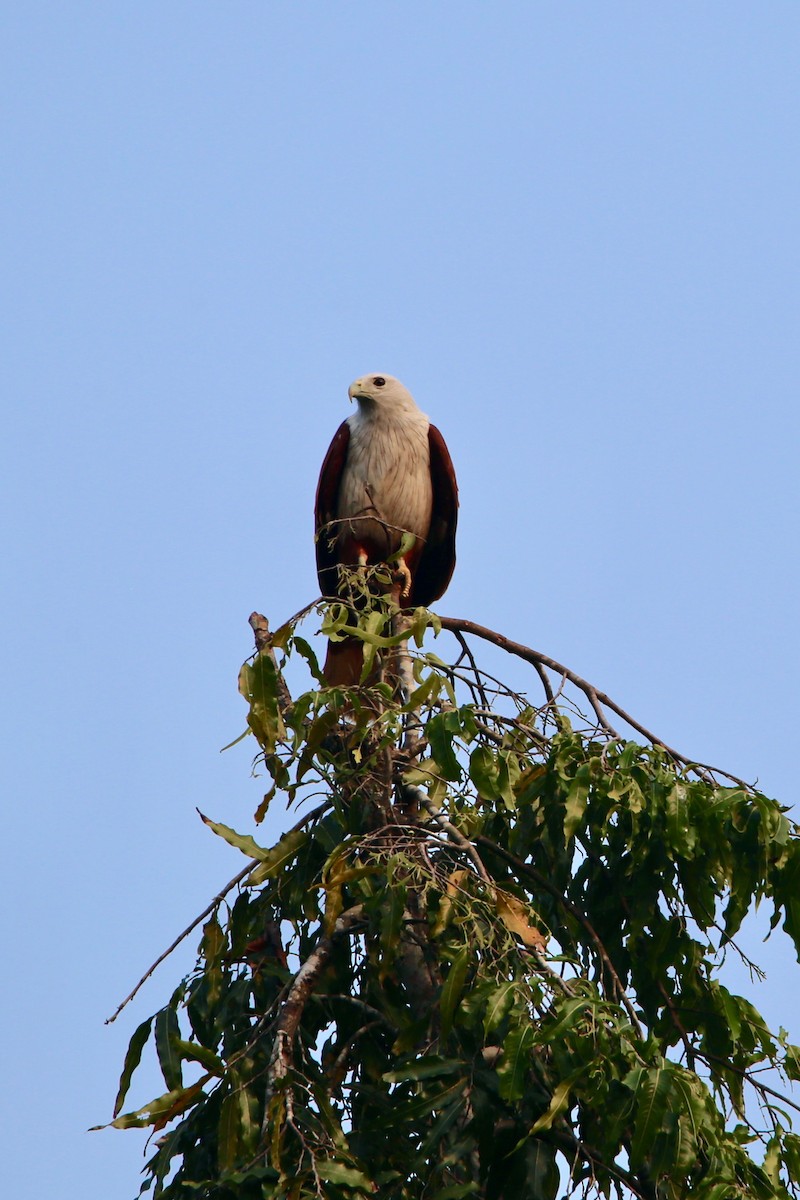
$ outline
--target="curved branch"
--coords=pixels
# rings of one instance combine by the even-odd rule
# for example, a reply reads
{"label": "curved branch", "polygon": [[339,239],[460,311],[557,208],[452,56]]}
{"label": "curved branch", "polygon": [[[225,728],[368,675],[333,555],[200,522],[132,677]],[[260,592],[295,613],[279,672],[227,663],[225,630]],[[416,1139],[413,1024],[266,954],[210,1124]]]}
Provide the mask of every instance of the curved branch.
{"label": "curved branch", "polygon": [[589,701],[602,729],[612,737],[620,737],[603,712],[603,705],[610,710],[653,745],[660,747],[678,763],[693,769],[708,782],[714,784],[713,773],[721,775],[749,791],[751,786],[730,772],[701,763],[682,754],[673,748],[629,714],[610,697],[573,671],[546,655],[475,622],[466,619],[437,616],[442,628],[454,634],[469,633],[493,644],[528,663],[538,670],[547,668],[557,673],[577,687]]}
{"label": "curved branch", "polygon": [[662,981],[658,979],[658,988],[662,996],[673,1023],[683,1044],[688,1068],[693,1071],[695,1070],[695,1053],[685,1027],[681,1021],[674,1003]]}
{"label": "curved branch", "polygon": [[110,1017],[106,1019],[105,1024],[113,1023],[159,966],[167,959],[186,937],[208,916],[212,913],[234,886],[243,881],[259,863],[251,861],[221,889],[201,914],[192,921],[173,941],[170,945],[152,964]]}
{"label": "curved branch", "polygon": [[620,708],[610,697],[567,667],[546,655],[475,622],[465,619],[439,616],[441,627],[451,632],[469,633],[482,638],[535,667],[546,667],[573,683],[589,700],[602,727],[613,736],[619,736],[607,720],[601,706],[605,705],[650,742],[661,746],[680,761],[685,762],[689,761],[666,745],[663,741]]}
{"label": "curved branch", "polygon": [[719,1056],[706,1051],[698,1052],[698,1057],[702,1058],[709,1066],[714,1062],[736,1074],[757,1091],[765,1095],[769,1095],[787,1105],[800,1113],[800,1106],[784,1094],[753,1078],[753,1073]]}
{"label": "curved branch", "polygon": [[[462,657],[467,659],[475,681],[474,686],[478,697],[484,708],[491,708],[482,682],[480,669],[477,664],[470,646],[465,637],[458,631],[451,631],[461,647],[462,652],[458,660],[453,667],[453,671],[457,668]],[[472,696],[475,697],[475,691]]]}

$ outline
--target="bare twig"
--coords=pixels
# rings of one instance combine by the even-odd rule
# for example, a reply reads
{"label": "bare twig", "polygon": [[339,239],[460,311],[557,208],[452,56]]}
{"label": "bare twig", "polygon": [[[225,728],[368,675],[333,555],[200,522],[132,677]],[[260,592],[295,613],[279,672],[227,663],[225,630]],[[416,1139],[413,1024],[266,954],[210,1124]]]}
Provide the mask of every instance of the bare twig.
{"label": "bare twig", "polygon": [[480,877],[490,888],[495,887],[477,851],[473,845],[448,819],[433,803],[423,789],[412,785],[406,785],[406,791],[412,794],[417,803],[428,812],[431,817],[448,835],[451,841],[467,854]]}
{"label": "bare twig", "polygon": [[533,663],[534,666],[539,676],[548,704],[554,704],[554,697],[549,677],[541,664]]}
{"label": "bare twig", "polygon": [[800,1113],[800,1106],[783,1094],[753,1078],[753,1072],[742,1068],[723,1058],[707,1051],[698,1052],[699,1057],[705,1060],[708,1065],[713,1061],[719,1063],[722,1067],[735,1073],[759,1093],[767,1094],[784,1103]]}
{"label": "bare twig", "polygon": [[692,769],[708,782],[714,784],[714,774],[721,775],[749,791],[751,786],[731,773],[687,757],[671,747],[624,710],[610,697],[573,671],[544,654],[477,623],[466,619],[438,616],[441,627],[454,634],[468,633],[481,638],[520,658],[536,668],[547,668],[559,674],[580,690],[588,699],[602,728],[612,737],[619,736],[603,712],[603,705],[610,710],[653,745],[660,747],[678,763]]}
{"label": "bare twig", "polygon": [[549,745],[548,738],[533,727],[522,722],[516,718],[510,717],[497,713],[490,709],[480,709],[476,708],[474,712],[476,716],[480,716],[508,726],[517,730],[534,741],[543,749]]}
{"label": "bare twig", "polygon": [[258,862],[251,861],[221,889],[201,914],[192,921],[174,940],[171,944],[154,962],[148,969],[125,999],[119,1004],[112,1016],[105,1020],[105,1024],[112,1024],[123,1010],[132,1000],[144,984],[152,975],[161,963],[165,961],[188,935],[220,904],[227,894],[253,870]]}
{"label": "bare twig", "polygon": [[[487,696],[481,678],[481,672],[477,664],[470,646],[465,637],[458,631],[452,631],[458,642],[462,651],[459,662],[463,656],[468,659],[475,681],[475,688],[481,703],[484,708],[490,708]],[[458,666],[458,661],[454,666],[454,669]]]}
{"label": "bare twig", "polygon": [[[253,869],[259,865],[259,861],[251,861],[222,888],[203,911],[178,935],[167,949],[155,960],[128,995],[118,1006],[112,1016],[105,1020],[105,1024],[112,1024],[155,971],[193,931],[224,899],[235,886],[244,881]],[[326,800],[303,816],[292,828],[289,833],[298,831],[315,818],[331,807],[331,800]]]}
{"label": "bare twig", "polygon": [[328,1071],[328,1081],[327,1090],[330,1095],[342,1081],[346,1074],[347,1064],[352,1048],[361,1037],[384,1024],[383,1017],[362,1026],[347,1040]]}
{"label": "bare twig", "polygon": [[574,997],[575,992],[570,983],[561,976],[550,966],[541,950],[531,947],[527,951],[537,964],[540,971],[544,976],[550,980],[554,987],[570,998]]}

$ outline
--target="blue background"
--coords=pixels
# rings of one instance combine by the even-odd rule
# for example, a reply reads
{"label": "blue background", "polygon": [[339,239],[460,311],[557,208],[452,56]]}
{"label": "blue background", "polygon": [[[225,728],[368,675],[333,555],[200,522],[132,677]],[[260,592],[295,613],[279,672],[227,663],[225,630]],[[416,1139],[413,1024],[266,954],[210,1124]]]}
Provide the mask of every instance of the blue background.
{"label": "blue background", "polygon": [[[102,1023],[145,967],[244,861],[201,826],[193,807],[248,832],[263,788],[249,777],[252,746],[217,752],[245,727],[235,672],[252,647],[246,616],[257,607],[276,625],[316,595],[310,510],[319,467],[356,375],[378,370],[398,375],[447,436],[462,493],[458,570],[439,611],[481,621],[568,663],[684,752],[723,766],[794,802],[798,676],[797,602],[798,166],[800,11],[796,3],[449,3],[40,2],[28,0],[0,12],[0,93],[4,173],[1,213],[4,544],[3,1086],[0,1103],[8,1195],[127,1199],[137,1192],[143,1135],[83,1131],[109,1118],[126,1042],[136,1023],[162,1003],[195,952],[193,938],[113,1027]],[[795,952],[781,933],[763,948],[756,922],[746,944],[770,969],[755,1001],[799,1040]],[[141,1104],[162,1088],[151,1066],[129,1100]],[[285,818],[276,811],[261,837],[276,836]]]}

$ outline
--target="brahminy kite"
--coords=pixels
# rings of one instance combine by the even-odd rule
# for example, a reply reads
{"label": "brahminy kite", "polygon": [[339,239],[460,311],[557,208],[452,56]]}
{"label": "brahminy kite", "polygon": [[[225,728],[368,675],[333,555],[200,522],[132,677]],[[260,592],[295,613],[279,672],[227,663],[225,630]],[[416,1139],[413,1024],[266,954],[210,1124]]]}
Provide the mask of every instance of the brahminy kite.
{"label": "brahminy kite", "polygon": [[[402,580],[400,599],[407,607],[426,606],[442,596],[454,571],[458,496],[454,469],[443,436],[418,407],[403,383],[387,374],[366,374],[349,387],[349,397],[357,403],[357,411],[340,425],[322,464],[315,505],[316,558],[321,593],[334,598],[339,590],[338,566],[358,567],[384,563],[404,547],[402,555],[391,564]],[[348,686],[359,682],[362,658],[360,642],[330,643],[324,671],[328,684]]]}

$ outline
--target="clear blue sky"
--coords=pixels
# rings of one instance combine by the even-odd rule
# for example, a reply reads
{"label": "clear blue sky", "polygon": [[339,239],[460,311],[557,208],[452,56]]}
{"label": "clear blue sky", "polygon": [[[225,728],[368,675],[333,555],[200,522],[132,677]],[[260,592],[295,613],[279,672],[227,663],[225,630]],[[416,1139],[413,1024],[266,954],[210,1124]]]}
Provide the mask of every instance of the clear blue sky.
{"label": "clear blue sky", "polygon": [[[347,384],[369,369],[397,374],[447,436],[462,495],[458,570],[439,610],[476,619],[555,656],[594,681],[675,746],[752,779],[789,804],[795,800],[798,681],[797,433],[800,213],[800,9],[795,0],[596,4],[434,2],[58,3],[27,0],[0,13],[3,176],[0,219],[5,311],[2,319],[5,669],[3,1078],[4,1183],[12,1196],[123,1200],[136,1195],[143,1138],[83,1131],[109,1117],[124,1049],[134,1025],[161,1003],[194,950],[168,965],[115,1027],[102,1022],[145,967],[243,861],[200,825],[194,806],[247,831],[262,789],[249,776],[250,748],[218,753],[245,725],[236,672],[251,646],[246,616],[257,607],[277,623],[316,595],[310,511],[322,453],[348,408]],[[754,933],[749,949],[769,962],[770,982],[756,997],[770,1018],[794,1029],[799,970],[781,933],[763,949]]]}

